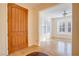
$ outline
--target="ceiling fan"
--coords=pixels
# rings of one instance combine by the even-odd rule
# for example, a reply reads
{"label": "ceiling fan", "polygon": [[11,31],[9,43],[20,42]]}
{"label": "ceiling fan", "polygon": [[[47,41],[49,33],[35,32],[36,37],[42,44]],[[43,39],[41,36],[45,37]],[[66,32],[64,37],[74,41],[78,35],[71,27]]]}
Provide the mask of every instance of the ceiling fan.
{"label": "ceiling fan", "polygon": [[63,16],[67,16],[68,14],[72,13],[72,11],[68,11],[64,10],[63,15]]}

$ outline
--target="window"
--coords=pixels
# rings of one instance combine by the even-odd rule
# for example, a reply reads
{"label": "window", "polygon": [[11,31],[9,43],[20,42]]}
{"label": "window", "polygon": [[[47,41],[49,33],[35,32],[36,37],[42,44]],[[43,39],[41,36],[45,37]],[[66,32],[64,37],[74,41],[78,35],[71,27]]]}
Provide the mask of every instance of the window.
{"label": "window", "polygon": [[57,33],[60,34],[71,33],[72,31],[71,27],[72,29],[71,25],[72,27],[71,19],[69,17],[69,19],[65,21],[66,20],[61,19],[57,20]]}
{"label": "window", "polygon": [[45,34],[49,34],[51,30],[50,27],[51,29],[51,25],[50,21],[44,20],[42,20],[41,30],[43,35]]}
{"label": "window", "polygon": [[60,21],[58,22],[57,23],[57,32],[65,32],[65,22]]}
{"label": "window", "polygon": [[61,26],[59,28],[60,32],[65,32],[65,23],[64,22],[59,24]]}
{"label": "window", "polygon": [[71,22],[68,22],[68,32],[71,32]]}

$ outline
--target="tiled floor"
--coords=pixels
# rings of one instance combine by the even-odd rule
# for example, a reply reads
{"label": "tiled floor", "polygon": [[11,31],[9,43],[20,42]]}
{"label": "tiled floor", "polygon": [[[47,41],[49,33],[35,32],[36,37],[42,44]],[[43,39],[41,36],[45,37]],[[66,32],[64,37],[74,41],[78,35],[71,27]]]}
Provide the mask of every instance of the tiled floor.
{"label": "tiled floor", "polygon": [[28,48],[26,48],[24,49],[11,54],[11,55],[20,56],[24,56],[30,54],[28,53],[37,52],[42,52],[48,54],[50,56],[69,56],[73,53],[71,53],[72,49],[72,45],[71,42],[73,42],[69,39],[70,40],[66,39],[49,39],[51,40],[40,41],[40,46],[32,46]]}
{"label": "tiled floor", "polygon": [[57,55],[57,56],[61,55],[68,56],[72,55],[72,41],[69,39],[52,39],[48,40],[42,41],[40,43],[40,47],[41,47],[46,51],[50,52],[52,56],[53,55]]}

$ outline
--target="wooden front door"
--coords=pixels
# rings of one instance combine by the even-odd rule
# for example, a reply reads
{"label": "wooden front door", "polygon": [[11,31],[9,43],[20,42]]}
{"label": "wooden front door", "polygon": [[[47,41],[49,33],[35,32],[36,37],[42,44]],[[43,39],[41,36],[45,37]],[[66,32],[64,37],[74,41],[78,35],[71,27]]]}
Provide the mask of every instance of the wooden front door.
{"label": "wooden front door", "polygon": [[9,54],[16,51],[21,49],[29,47],[28,46],[28,10],[15,4],[13,4],[9,3],[8,6],[8,50]]}

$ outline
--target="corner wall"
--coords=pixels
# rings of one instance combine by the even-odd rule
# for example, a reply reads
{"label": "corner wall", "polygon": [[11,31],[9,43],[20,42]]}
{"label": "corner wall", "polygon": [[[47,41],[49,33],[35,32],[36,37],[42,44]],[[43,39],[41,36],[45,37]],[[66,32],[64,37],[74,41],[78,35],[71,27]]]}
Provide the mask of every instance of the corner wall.
{"label": "corner wall", "polygon": [[0,4],[0,55],[8,55],[8,44],[7,31],[7,27],[8,29],[7,24],[7,4],[1,3]]}

